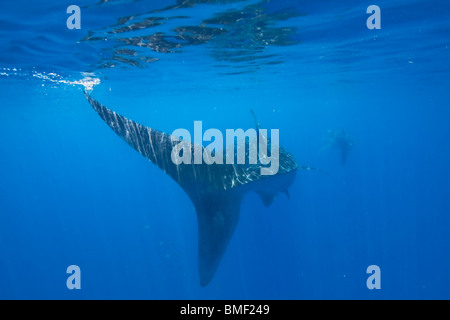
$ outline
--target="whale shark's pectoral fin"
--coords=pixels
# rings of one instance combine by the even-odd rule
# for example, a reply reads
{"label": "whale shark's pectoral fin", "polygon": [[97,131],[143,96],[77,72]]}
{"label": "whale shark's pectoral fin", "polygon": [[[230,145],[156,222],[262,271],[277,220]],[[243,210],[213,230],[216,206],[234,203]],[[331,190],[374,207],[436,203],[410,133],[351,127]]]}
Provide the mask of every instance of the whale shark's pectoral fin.
{"label": "whale shark's pectoral fin", "polygon": [[273,202],[276,194],[274,193],[263,192],[257,191],[257,193],[260,197],[265,207],[269,207]]}
{"label": "whale shark's pectoral fin", "polygon": [[[260,197],[265,207],[267,207],[271,206],[276,196],[276,193],[264,192],[260,191],[256,191],[256,192]],[[290,200],[290,195],[287,189],[280,191],[282,192],[286,195],[289,200]]]}

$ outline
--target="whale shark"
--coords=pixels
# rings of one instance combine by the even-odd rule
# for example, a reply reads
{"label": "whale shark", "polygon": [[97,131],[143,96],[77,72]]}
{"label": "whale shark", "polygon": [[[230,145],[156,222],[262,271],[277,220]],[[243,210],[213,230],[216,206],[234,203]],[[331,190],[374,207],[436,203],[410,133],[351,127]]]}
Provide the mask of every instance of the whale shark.
{"label": "whale shark", "polygon": [[353,145],[353,142],[350,137],[349,134],[342,130],[339,132],[335,132],[328,129],[328,133],[325,139],[326,145],[322,149],[322,151],[329,148],[335,148],[340,150],[341,156],[341,165],[345,165],[349,152]]}
{"label": "whale shark", "polygon": [[[292,184],[298,170],[317,170],[308,166],[299,166],[292,155],[283,148],[279,146],[279,167],[277,173],[272,175],[262,175],[260,169],[264,166],[259,159],[255,164],[246,163],[242,164],[197,164],[193,162],[176,164],[171,159],[172,150],[182,139],[176,136],[141,125],[107,108],[85,93],[88,101],[101,118],[113,131],[133,148],[173,179],[184,191],[193,203],[197,215],[198,231],[198,257],[200,285],[204,287],[213,279],[239,220],[241,203],[245,195],[252,190],[261,197],[264,206],[270,206],[278,193],[284,193],[289,197],[288,189]],[[195,148],[205,148],[184,140],[194,152]],[[260,135],[257,139],[264,139],[264,143],[271,144],[270,139]],[[258,132],[261,126],[252,112]]]}

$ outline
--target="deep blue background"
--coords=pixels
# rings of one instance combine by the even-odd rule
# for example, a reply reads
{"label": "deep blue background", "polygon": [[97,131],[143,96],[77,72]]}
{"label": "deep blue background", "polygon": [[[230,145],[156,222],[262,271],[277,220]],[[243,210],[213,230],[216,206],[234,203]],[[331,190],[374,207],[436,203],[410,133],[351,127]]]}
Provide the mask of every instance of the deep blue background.
{"label": "deep blue background", "polygon": [[[292,6],[306,15],[279,24],[298,26],[297,45],[266,49],[283,57],[285,63],[260,67],[247,73],[228,75],[217,69],[206,44],[168,55],[144,68],[120,67],[102,71],[92,67],[110,47],[102,43],[78,42],[90,30],[105,28],[127,14],[163,7],[160,2],[142,1],[83,7],[91,2],[82,0],[82,30],[68,30],[65,26],[67,1],[1,2],[0,7],[0,243],[0,299],[32,298],[93,299],[281,299],[342,298],[385,299],[450,298],[449,137],[449,84],[450,8],[447,1],[379,1],[382,12],[382,30],[367,30],[365,8],[374,3],[362,1],[271,1],[270,10]],[[197,228],[194,208],[179,186],[115,135],[94,112],[85,99],[82,86],[73,83],[85,77],[84,70],[102,81],[91,93],[101,103],[145,125],[169,132],[181,127],[193,131],[193,120],[203,120],[203,128],[249,128],[254,125],[249,111],[253,107],[263,128],[279,128],[281,144],[295,156],[299,164],[322,168],[330,173],[299,172],[290,192],[290,201],[283,193],[266,209],[256,194],[248,194],[242,206],[240,221],[213,282],[204,289],[199,286],[197,256]],[[347,130],[355,144],[344,167],[336,149],[321,151],[327,130]],[[73,263],[81,267],[81,291],[66,289],[66,268]],[[381,290],[366,289],[366,268],[373,264],[381,267]],[[196,16],[207,16],[221,5],[194,7]]]}

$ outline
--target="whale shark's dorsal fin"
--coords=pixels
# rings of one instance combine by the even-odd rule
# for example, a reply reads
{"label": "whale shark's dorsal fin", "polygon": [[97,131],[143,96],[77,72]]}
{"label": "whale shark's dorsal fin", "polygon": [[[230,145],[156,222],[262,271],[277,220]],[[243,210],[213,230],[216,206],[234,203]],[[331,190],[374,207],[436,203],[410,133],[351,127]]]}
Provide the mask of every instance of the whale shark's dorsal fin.
{"label": "whale shark's dorsal fin", "polygon": [[262,141],[261,140],[267,145],[267,136],[264,135],[260,130],[261,130],[261,126],[259,122],[253,109],[250,109],[251,113],[255,123],[255,125],[257,129],[258,137],[258,141]]}
{"label": "whale shark's dorsal fin", "polygon": [[253,109],[250,110],[253,118],[255,122],[255,125],[258,131],[259,129],[260,131],[261,127],[259,121],[257,119],[255,112],[254,113]]}

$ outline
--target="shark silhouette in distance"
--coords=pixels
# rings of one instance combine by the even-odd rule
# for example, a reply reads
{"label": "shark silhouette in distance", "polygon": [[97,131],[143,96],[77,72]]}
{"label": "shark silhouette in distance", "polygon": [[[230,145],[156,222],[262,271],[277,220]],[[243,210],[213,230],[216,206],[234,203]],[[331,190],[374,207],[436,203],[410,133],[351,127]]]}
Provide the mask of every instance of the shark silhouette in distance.
{"label": "shark silhouette in distance", "polygon": [[340,150],[341,156],[341,163],[343,166],[346,162],[349,152],[353,145],[353,142],[348,134],[343,130],[339,132],[334,132],[330,130],[328,130],[328,134],[325,139],[326,145],[321,149],[324,150],[330,148],[335,148]]}
{"label": "shark silhouette in distance", "polygon": [[[199,273],[201,286],[206,286],[212,279],[224,254],[238,222],[242,198],[250,191],[255,191],[261,198],[265,206],[271,205],[275,196],[281,191],[289,197],[288,190],[295,178],[297,170],[318,170],[307,166],[298,166],[293,156],[279,146],[279,165],[278,172],[273,175],[261,175],[261,169],[262,165],[258,159],[257,164],[208,164],[204,163],[200,164],[175,164],[171,159],[171,151],[182,139],[172,135],[146,127],[126,118],[102,105],[85,93],[90,104],[111,129],[131,146],[177,182],[188,196],[194,205],[197,217],[199,237],[198,241],[199,259]],[[205,148],[182,140],[190,146],[192,152],[196,148]],[[260,128],[255,118],[258,133]],[[271,144],[269,139],[265,142]]]}

